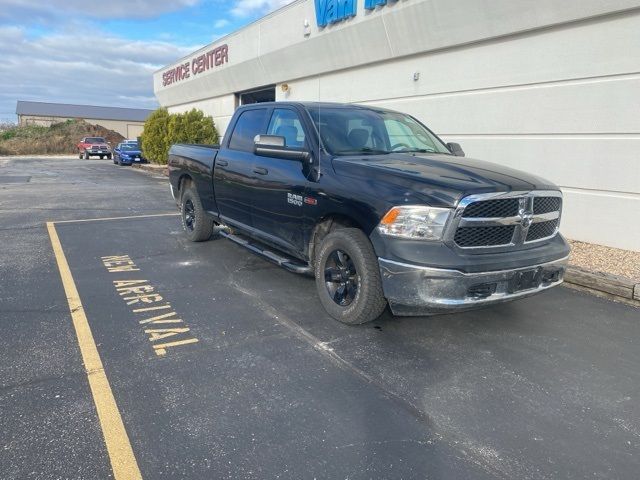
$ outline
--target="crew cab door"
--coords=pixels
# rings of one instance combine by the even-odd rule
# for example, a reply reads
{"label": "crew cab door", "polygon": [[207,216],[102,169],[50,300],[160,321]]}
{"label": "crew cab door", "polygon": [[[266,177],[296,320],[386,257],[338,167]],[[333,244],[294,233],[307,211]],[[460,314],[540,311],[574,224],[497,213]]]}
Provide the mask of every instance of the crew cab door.
{"label": "crew cab door", "polygon": [[[304,250],[305,238],[303,220],[303,209],[308,208],[304,201],[307,182],[308,167],[304,161],[255,155],[253,170],[254,178],[251,187],[253,200],[252,221],[254,228],[268,240],[295,255],[299,257]],[[285,137],[286,147],[295,150],[307,149],[305,132],[298,113],[295,109],[288,107],[277,107],[272,110],[265,134]]]}
{"label": "crew cab door", "polygon": [[241,112],[235,122],[230,127],[230,135],[226,136],[216,159],[214,170],[214,191],[220,215],[223,221],[241,227],[251,227],[252,223],[251,207],[253,200],[253,192],[252,183],[255,176],[253,171],[254,159],[254,137],[259,134],[264,133],[268,119],[269,107],[248,108]]}

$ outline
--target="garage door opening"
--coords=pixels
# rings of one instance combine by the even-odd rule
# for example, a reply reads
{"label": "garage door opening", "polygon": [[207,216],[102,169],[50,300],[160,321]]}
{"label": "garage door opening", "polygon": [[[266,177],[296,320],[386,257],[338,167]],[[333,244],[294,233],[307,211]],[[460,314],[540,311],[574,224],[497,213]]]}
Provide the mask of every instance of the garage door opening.
{"label": "garage door opening", "polygon": [[275,101],[275,86],[270,86],[235,94],[238,100],[238,105],[244,105],[256,103],[269,102]]}

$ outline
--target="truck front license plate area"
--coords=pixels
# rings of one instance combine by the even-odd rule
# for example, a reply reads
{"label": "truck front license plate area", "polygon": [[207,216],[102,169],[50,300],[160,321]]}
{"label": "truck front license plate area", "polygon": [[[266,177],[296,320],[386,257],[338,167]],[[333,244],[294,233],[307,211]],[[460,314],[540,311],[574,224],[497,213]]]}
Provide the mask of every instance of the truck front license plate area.
{"label": "truck front license plate area", "polygon": [[513,277],[509,280],[508,287],[509,294],[525,290],[537,288],[540,286],[542,279],[542,267],[533,269],[516,272]]}

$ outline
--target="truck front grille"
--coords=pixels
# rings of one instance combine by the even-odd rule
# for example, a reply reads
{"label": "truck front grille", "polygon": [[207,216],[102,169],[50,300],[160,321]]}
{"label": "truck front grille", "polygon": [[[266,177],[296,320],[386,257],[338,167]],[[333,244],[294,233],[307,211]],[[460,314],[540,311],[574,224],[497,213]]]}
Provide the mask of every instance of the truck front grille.
{"label": "truck front grille", "polygon": [[535,197],[533,205],[533,214],[544,214],[546,213],[560,211],[561,203],[561,197]]}
{"label": "truck front grille", "polygon": [[552,236],[555,234],[558,224],[558,220],[556,219],[554,220],[546,221],[532,224],[529,228],[527,233],[526,240],[528,242],[539,240],[548,237]]}
{"label": "truck front grille", "polygon": [[501,194],[480,194],[467,197],[461,201],[449,230],[449,238],[458,248],[489,249],[500,247],[511,247],[515,249],[519,245],[551,239],[557,234],[562,204],[561,192],[534,191],[532,192],[512,192]]}
{"label": "truck front grille", "polygon": [[462,247],[493,246],[510,244],[512,240],[515,228],[515,225],[507,225],[503,226],[459,227],[455,235],[455,243]]}
{"label": "truck front grille", "polygon": [[463,218],[487,218],[508,217],[518,215],[519,203],[518,198],[508,198],[506,199],[498,199],[472,203],[466,207],[463,213]]}

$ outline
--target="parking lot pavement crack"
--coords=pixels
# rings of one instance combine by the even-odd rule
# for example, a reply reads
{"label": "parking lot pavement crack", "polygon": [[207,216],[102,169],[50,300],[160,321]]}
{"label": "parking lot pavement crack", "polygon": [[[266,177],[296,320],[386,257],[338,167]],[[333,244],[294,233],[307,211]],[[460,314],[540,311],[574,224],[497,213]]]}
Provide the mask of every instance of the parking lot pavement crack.
{"label": "parking lot pavement crack", "polygon": [[18,314],[33,313],[37,314],[42,313],[59,313],[64,314],[68,313],[69,309],[63,306],[55,305],[54,306],[37,308],[31,309],[2,309],[2,314],[16,313]]}
{"label": "parking lot pavement crack", "polygon": [[402,443],[400,444],[408,443],[412,443],[424,446],[430,446],[435,444],[437,440],[431,439],[391,439],[387,440],[373,441],[354,443],[342,445],[337,445],[333,448],[337,449],[356,448],[360,448],[370,446],[379,446],[384,445]]}
{"label": "parking lot pavement crack", "polygon": [[77,371],[70,371],[63,374],[58,375],[34,378],[27,381],[21,382],[16,382],[11,384],[0,386],[0,396],[1,396],[10,391],[22,388],[41,384],[52,381],[57,381],[77,377],[83,377],[87,374],[85,370],[79,370]]}
{"label": "parking lot pavement crack", "polygon": [[[68,207],[36,207],[32,206],[28,208],[31,211],[76,211],[86,213],[88,209],[85,207],[74,208]],[[92,208],[90,212],[120,212],[123,210],[120,208]],[[0,212],[15,212],[15,208],[0,208]]]}
{"label": "parking lot pavement crack", "polygon": [[386,398],[397,404],[417,419],[424,423],[431,428],[435,427],[430,417],[416,406],[390,389],[384,384],[355,365],[341,357],[332,348],[328,347],[328,343],[322,341],[293,321],[280,313],[271,305],[263,301],[257,293],[245,288],[232,279],[228,284],[233,288],[245,295],[251,297],[260,309],[289,330],[298,338],[309,344],[312,348],[341,369],[349,372],[369,384],[374,386],[383,393]]}
{"label": "parking lot pavement crack", "polygon": [[25,230],[44,229],[46,225],[40,224],[36,224],[34,225],[14,226],[10,227],[6,227],[0,228],[0,231],[20,231]]}
{"label": "parking lot pavement crack", "polygon": [[[503,461],[497,453],[487,448],[464,439],[459,433],[437,425],[433,418],[411,402],[394,391],[387,385],[340,356],[330,345],[342,338],[338,338],[327,341],[323,341],[316,337],[262,299],[258,293],[240,285],[231,276],[228,285],[237,291],[247,296],[264,312],[290,331],[298,338],[309,344],[312,348],[339,368],[350,373],[364,382],[377,388],[387,399],[407,412],[431,430],[440,439],[460,452],[462,457],[496,478],[507,479],[514,478],[514,472],[523,473],[519,468],[503,465]],[[241,267],[233,271],[238,271],[245,267]]]}

